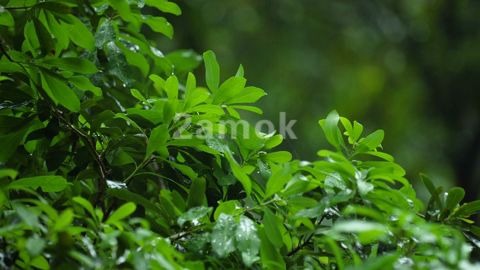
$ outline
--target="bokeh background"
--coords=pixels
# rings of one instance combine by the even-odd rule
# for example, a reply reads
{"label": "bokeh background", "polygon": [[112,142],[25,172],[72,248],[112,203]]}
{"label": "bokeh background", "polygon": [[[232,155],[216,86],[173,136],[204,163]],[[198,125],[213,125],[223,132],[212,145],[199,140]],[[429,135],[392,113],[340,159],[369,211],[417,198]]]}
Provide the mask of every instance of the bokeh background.
{"label": "bokeh background", "polygon": [[175,28],[174,40],[161,40],[160,47],[167,51],[171,48],[192,49],[200,53],[208,49],[215,50],[224,76],[234,74],[239,64],[243,64],[250,84],[261,87],[270,94],[260,102],[264,118],[278,121],[279,111],[287,112],[288,118],[299,120],[294,128],[299,140],[287,140],[284,147],[293,152],[296,159],[314,159],[317,150],[326,144],[316,121],[335,108],[340,114],[363,123],[370,131],[380,128],[385,129],[386,137],[383,145],[386,151],[393,154],[401,165],[407,168],[411,180],[418,185],[420,172],[427,173],[438,184],[448,186],[456,184],[466,188],[468,200],[479,197],[480,163],[480,52],[480,1],[456,0],[343,0],[333,1],[304,0],[177,0],[183,11],[183,16],[169,18]]}

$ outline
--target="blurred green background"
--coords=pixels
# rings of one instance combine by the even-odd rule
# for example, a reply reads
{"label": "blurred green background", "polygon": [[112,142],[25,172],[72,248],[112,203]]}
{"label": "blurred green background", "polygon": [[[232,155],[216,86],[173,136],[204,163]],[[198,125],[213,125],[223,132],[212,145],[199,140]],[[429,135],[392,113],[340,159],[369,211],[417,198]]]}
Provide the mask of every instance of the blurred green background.
{"label": "blurred green background", "polygon": [[300,159],[314,159],[317,150],[325,144],[317,121],[335,108],[340,114],[363,123],[369,132],[379,128],[385,129],[384,149],[395,156],[398,162],[406,168],[412,181],[418,185],[420,172],[428,173],[436,183],[448,186],[456,184],[467,188],[467,199],[479,198],[480,160],[480,78],[480,1],[448,0],[348,0],[330,1],[308,0],[184,0],[177,1],[183,10],[183,16],[170,19],[176,30],[174,40],[161,40],[160,47],[166,51],[172,48],[191,48],[200,53],[208,49],[214,50],[221,65],[224,77],[234,73],[240,63],[244,65],[250,84],[264,88],[270,94],[259,103],[264,110],[263,118],[278,121],[279,111],[285,111],[289,119],[298,119],[294,129],[299,139],[286,141],[284,146]]}

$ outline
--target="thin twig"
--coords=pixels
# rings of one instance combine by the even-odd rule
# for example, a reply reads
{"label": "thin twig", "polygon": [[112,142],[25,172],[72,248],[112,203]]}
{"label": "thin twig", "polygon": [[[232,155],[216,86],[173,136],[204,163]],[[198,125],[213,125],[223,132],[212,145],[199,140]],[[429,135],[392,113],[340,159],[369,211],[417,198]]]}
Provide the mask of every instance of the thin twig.
{"label": "thin twig", "polygon": [[[288,256],[292,256],[298,252],[306,246],[311,240],[315,234],[313,231],[304,241],[300,243],[286,255]],[[325,217],[325,215],[322,215],[320,219],[316,224],[317,225],[321,224],[323,220]]]}
{"label": "thin twig", "polygon": [[[103,161],[103,157],[96,151],[96,144],[94,140],[87,134],[73,125],[66,119],[63,116],[61,111],[57,110],[54,106],[50,104],[50,108],[56,118],[64,123],[69,129],[80,137],[89,150],[97,165],[97,169],[99,173],[100,177],[97,183],[98,192],[95,201],[95,205],[99,205],[103,210],[104,206],[104,198],[106,193],[107,185],[107,170],[105,165]],[[13,60],[7,52],[3,45],[3,38],[0,42],[0,48],[1,52],[5,55],[10,62],[18,64],[25,72],[25,74],[30,80],[39,90],[43,88],[34,81],[30,76],[26,67],[21,63]],[[47,97],[44,97],[45,100],[50,103]],[[41,97],[43,93],[40,92]]]}
{"label": "thin twig", "polygon": [[130,175],[125,178],[122,182],[128,185],[132,178],[136,175],[138,171],[142,169],[155,159],[154,155],[149,158],[146,158],[137,166],[136,167]]}
{"label": "thin twig", "polygon": [[19,10],[23,9],[24,10],[30,9],[36,6],[34,5],[32,6],[25,6],[9,7],[3,7],[3,9],[8,10]]}
{"label": "thin twig", "polygon": [[71,131],[79,136],[87,147],[91,155],[94,159],[97,166],[97,169],[100,177],[97,183],[98,192],[95,201],[95,205],[99,205],[103,208],[104,207],[103,203],[107,187],[107,177],[108,171],[103,160],[103,157],[97,152],[96,147],[96,142],[87,134],[73,125],[66,119],[62,116],[60,111],[53,109],[54,115],[66,125]]}

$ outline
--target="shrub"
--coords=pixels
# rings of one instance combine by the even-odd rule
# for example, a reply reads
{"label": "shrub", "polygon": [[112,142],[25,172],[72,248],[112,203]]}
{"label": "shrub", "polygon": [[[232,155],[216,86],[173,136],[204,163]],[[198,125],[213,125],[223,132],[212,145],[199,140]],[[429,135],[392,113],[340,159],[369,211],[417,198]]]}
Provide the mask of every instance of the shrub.
{"label": "shrub", "polygon": [[401,166],[395,163],[393,157],[381,151],[383,131],[378,130],[363,137],[363,125],[339,116],[334,110],[319,124],[333,150],[319,150],[319,160],[311,162],[294,160],[289,152],[273,150],[282,142],[282,136],[255,131],[251,126],[225,125],[225,121],[241,121],[240,111],[262,112],[252,104],[265,95],[264,90],[248,85],[241,66],[235,75],[221,82],[220,69],[213,52],[203,53],[206,87],[198,86],[193,71],[203,59],[192,51],[175,51],[164,55],[145,34],[151,31],[171,37],[174,30],[161,13],[180,14],[179,6],[166,0],[124,1],[70,1],[2,0],[0,4],[0,26],[1,40],[0,79],[2,102],[0,110],[0,210],[0,266],[5,269],[200,269],[204,268],[333,269],[359,268],[366,269],[410,269],[473,268],[470,252],[478,243],[479,229],[469,217],[480,209],[480,201],[462,204],[463,189],[453,188],[445,192],[422,177],[432,197],[425,206],[418,199]]}

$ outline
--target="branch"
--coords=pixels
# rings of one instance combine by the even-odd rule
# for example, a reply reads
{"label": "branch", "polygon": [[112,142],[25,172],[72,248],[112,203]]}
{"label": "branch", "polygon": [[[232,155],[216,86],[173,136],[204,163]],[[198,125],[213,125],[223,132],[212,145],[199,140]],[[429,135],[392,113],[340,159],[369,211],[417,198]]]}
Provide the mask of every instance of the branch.
{"label": "branch", "polygon": [[136,167],[130,175],[125,178],[122,182],[128,185],[133,177],[137,174],[139,170],[143,169],[145,167],[151,162],[155,160],[155,157],[153,156],[149,157],[151,158],[146,158],[137,166]]}
{"label": "branch", "polygon": [[79,136],[87,147],[91,155],[96,163],[98,172],[100,177],[97,182],[98,192],[95,201],[95,205],[100,205],[103,210],[103,206],[104,207],[103,203],[107,188],[107,177],[108,171],[103,160],[103,157],[97,152],[96,147],[96,142],[90,136],[80,129],[73,125],[66,119],[63,117],[62,112],[52,108],[55,116],[60,120],[74,133]]}
{"label": "branch", "polygon": [[[292,256],[298,252],[302,249],[307,245],[308,245],[311,240],[315,234],[314,232],[310,234],[304,241],[300,243],[286,255],[288,256]],[[316,225],[320,225],[325,217],[325,215],[322,215],[320,219],[321,220],[317,220]]]}
{"label": "branch", "polygon": [[[104,207],[104,198],[106,193],[107,185],[107,170],[102,157],[96,150],[96,144],[94,140],[87,134],[80,129],[71,124],[68,120],[64,118],[61,111],[56,109],[49,101],[48,97],[44,97],[40,91],[40,95],[49,103],[51,111],[56,118],[64,123],[71,131],[79,136],[87,147],[90,153],[97,165],[97,169],[100,177],[97,183],[98,192],[95,201],[95,205],[100,205],[103,210]],[[23,64],[12,59],[3,45],[3,39],[0,39],[0,50],[7,58],[10,62],[18,64],[25,72],[25,74],[30,80],[38,89],[42,89],[41,85],[38,85],[30,76],[27,69]]]}
{"label": "branch", "polygon": [[23,10],[21,9],[25,10],[30,9],[36,6],[34,5],[30,6],[25,6],[9,7],[2,7],[6,10]]}

